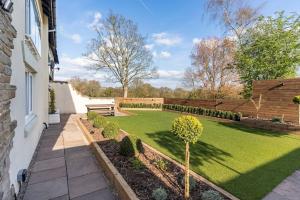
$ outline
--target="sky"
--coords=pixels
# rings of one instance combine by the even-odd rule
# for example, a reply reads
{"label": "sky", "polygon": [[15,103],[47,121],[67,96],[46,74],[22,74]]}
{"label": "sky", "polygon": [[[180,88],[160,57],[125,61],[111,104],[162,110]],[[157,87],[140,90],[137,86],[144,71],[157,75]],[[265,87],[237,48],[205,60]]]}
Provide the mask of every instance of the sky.
{"label": "sky", "polygon": [[[185,69],[191,65],[190,54],[194,44],[201,39],[206,39],[212,37],[222,37],[225,33],[218,24],[211,21],[207,15],[204,5],[204,0],[71,0],[57,0],[57,42],[59,59],[60,63],[59,66],[60,70],[55,72],[55,80],[67,80],[76,76],[84,79],[97,80],[105,87],[119,85],[106,79],[107,73],[100,71],[96,72],[89,69],[89,62],[82,56],[88,51],[87,46],[90,40],[96,37],[93,27],[101,22],[107,15],[110,11],[120,14],[133,21],[137,24],[141,34],[147,38],[146,43],[146,47],[153,53],[153,65],[157,68],[159,76],[158,78],[145,81],[157,87],[166,86],[172,88],[183,87],[182,79]],[[296,12],[300,14],[300,0],[252,0],[251,4],[256,7],[263,3],[260,13],[267,16],[275,14],[274,12],[283,10],[287,13]]]}

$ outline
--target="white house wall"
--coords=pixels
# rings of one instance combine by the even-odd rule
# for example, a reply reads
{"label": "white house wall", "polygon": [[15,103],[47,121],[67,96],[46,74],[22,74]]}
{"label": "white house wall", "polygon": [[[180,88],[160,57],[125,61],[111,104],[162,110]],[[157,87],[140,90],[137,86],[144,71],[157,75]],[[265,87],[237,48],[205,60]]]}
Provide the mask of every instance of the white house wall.
{"label": "white house wall", "polygon": [[[20,169],[27,169],[28,167],[44,127],[43,123],[48,123],[48,83],[49,85],[48,76],[48,31],[48,18],[42,14],[41,24],[42,22],[41,39],[42,49],[41,54],[41,58],[35,61],[29,59],[34,59],[34,57],[30,58],[23,53],[31,53],[24,48],[25,30],[25,0],[14,0],[14,10],[12,14],[12,23],[17,31],[17,36],[14,42],[14,48],[11,59],[12,59],[12,77],[11,84],[17,86],[16,96],[11,103],[11,118],[17,120],[17,126],[15,130],[15,136],[13,140],[13,147],[10,153],[10,180],[18,192],[17,174]],[[33,68],[35,72],[33,82],[33,112],[35,117],[31,123],[25,124],[25,104],[26,100],[25,95],[25,60],[32,65],[27,67]],[[39,10],[42,11],[41,2],[38,1]]]}
{"label": "white house wall", "polygon": [[114,98],[91,98],[84,96],[81,95],[75,91],[71,85],[71,84],[65,83],[55,82],[51,83],[51,88],[53,88],[55,92],[56,100],[56,107],[60,112],[61,113],[86,113],[87,111],[86,105],[95,104],[114,104],[115,102]]}

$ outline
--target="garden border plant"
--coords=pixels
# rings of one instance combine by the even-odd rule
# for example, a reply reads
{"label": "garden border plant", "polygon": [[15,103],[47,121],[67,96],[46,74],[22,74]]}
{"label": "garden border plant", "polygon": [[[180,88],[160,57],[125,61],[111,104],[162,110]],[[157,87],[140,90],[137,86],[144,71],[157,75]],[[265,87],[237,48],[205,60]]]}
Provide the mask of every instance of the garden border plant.
{"label": "garden border plant", "polygon": [[162,109],[162,107],[163,105],[159,103],[150,104],[142,103],[120,103],[119,106],[121,108],[140,108],[155,109]]}
{"label": "garden border plant", "polygon": [[214,117],[219,118],[232,120],[236,121],[240,121],[241,120],[242,114],[229,111],[225,111],[212,109],[205,109],[207,108],[189,106],[174,104],[163,104],[163,109],[166,110],[171,110],[181,112],[189,113],[199,115]]}

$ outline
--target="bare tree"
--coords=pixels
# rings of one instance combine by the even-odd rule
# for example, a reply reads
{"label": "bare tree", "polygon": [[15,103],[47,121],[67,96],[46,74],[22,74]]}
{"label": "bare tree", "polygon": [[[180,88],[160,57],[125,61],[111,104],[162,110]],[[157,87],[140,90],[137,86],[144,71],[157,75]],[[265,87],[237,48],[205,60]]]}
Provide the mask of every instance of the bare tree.
{"label": "bare tree", "polygon": [[259,15],[259,11],[263,4],[255,8],[249,5],[250,0],[206,0],[206,7],[209,12],[210,16],[214,20],[216,20],[222,24],[226,29],[230,35],[234,36],[236,40],[240,43],[241,35],[245,30],[248,27],[256,20]]}
{"label": "bare tree", "polygon": [[223,39],[214,38],[210,39],[203,39],[200,43],[196,44],[193,50],[191,55],[192,63],[192,69],[188,68],[186,72],[186,79],[190,78],[188,83],[192,81],[194,83],[193,79],[197,80],[197,84],[199,84],[199,87],[206,90],[206,91],[210,92],[211,96],[216,98],[220,96],[224,87],[232,84],[236,84],[235,82],[238,76],[234,69],[230,66],[233,60],[235,46],[234,42],[228,39]]}
{"label": "bare tree", "polygon": [[103,20],[101,26],[96,29],[97,37],[90,42],[88,53],[85,55],[95,63],[92,67],[97,70],[102,69],[106,69],[112,75],[111,78],[122,85],[123,91],[123,96],[126,98],[128,94],[128,86],[135,80],[140,80],[150,78],[156,76],[156,69],[152,67],[152,55],[150,51],[145,48],[145,38],[139,34],[137,25],[133,22],[120,15],[110,13],[107,18]]}

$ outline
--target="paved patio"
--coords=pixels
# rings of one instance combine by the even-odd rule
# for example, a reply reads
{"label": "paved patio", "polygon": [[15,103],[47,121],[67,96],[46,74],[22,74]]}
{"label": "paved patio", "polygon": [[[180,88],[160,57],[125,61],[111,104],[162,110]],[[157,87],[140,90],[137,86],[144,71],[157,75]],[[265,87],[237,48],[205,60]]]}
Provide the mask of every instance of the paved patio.
{"label": "paved patio", "polygon": [[24,200],[97,200],[110,200],[117,199],[108,184],[108,182],[83,137],[83,134],[75,122],[75,115],[62,115],[61,118],[62,123],[59,125],[53,125],[48,128],[43,135],[40,141],[36,156],[31,169],[31,173],[24,197]]}
{"label": "paved patio", "polygon": [[272,192],[271,192],[262,200],[299,200],[300,198],[300,170],[298,170],[288,177],[283,181],[276,187],[274,188]]}

